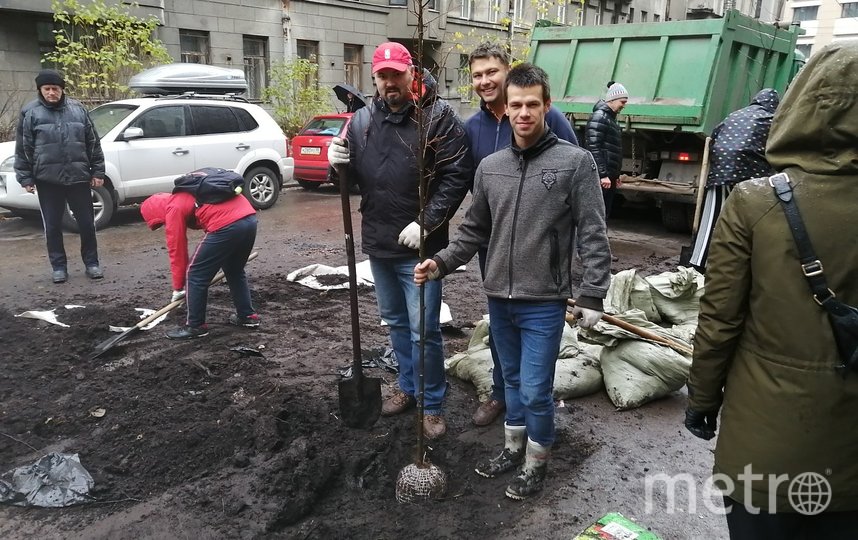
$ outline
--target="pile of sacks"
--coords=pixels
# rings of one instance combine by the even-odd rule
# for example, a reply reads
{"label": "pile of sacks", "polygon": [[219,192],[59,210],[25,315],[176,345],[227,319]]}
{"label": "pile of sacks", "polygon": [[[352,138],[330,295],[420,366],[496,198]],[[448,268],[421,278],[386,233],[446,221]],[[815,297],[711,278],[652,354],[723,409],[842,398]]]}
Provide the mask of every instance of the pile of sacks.
{"label": "pile of sacks", "polygon": [[[686,382],[691,364],[691,358],[663,345],[649,341],[602,320],[591,330],[582,330],[568,325],[564,330],[555,371],[554,399],[569,399],[588,395],[605,388],[612,402],[620,410],[632,409],[681,389]],[[634,325],[691,347],[704,283],[703,276],[694,269],[679,267],[677,271],[646,277],[638,276],[634,269],[614,274],[605,303],[605,312]],[[467,350],[444,361],[447,373],[473,383],[481,400],[488,399],[491,391],[493,367],[488,342],[489,321],[486,316],[475,328]]]}

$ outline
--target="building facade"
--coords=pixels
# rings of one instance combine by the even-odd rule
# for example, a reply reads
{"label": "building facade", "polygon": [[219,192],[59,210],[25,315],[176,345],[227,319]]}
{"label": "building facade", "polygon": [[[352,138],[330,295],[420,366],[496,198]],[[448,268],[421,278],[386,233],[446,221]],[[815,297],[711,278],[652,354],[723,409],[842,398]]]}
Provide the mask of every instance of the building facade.
{"label": "building facade", "polygon": [[807,32],[799,38],[798,48],[808,57],[826,45],[837,41],[858,40],[858,1],[816,0],[789,1],[786,5],[784,19],[800,25]]}
{"label": "building facade", "polygon": [[[400,41],[416,51],[418,0],[140,0],[130,9],[137,15],[155,17],[159,24],[157,34],[176,61],[195,62],[244,69],[249,83],[249,98],[258,99],[267,82],[267,72],[273,61],[300,57],[319,64],[319,85],[330,86],[345,82],[370,95],[373,91],[370,62],[375,45],[385,41]],[[776,0],[722,0],[469,0],[425,0],[428,9],[424,10],[424,37],[423,65],[430,68],[438,80],[441,95],[451,100],[465,116],[477,108],[473,95],[468,91],[467,52],[479,41],[485,38],[509,42],[518,57],[526,55],[529,31],[538,19],[572,25],[624,24],[684,19],[688,16],[717,16],[732,5],[747,13]],[[35,94],[33,78],[41,67],[40,57],[53,47],[53,20],[50,0],[1,0],[0,5],[0,114],[5,107],[5,121]],[[332,108],[341,108],[332,95]]]}

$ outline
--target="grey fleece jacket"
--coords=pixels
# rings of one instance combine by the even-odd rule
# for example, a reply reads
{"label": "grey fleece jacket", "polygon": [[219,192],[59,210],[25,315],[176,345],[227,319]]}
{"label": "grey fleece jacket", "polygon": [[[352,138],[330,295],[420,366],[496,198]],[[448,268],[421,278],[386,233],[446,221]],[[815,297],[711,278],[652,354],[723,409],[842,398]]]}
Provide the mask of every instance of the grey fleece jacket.
{"label": "grey fleece jacket", "polygon": [[580,235],[581,257],[584,268],[578,306],[601,310],[609,286],[611,257],[606,230],[603,199],[595,163],[590,153],[557,137],[547,129],[537,144],[523,150],[515,144],[485,158],[476,170],[473,199],[455,240],[433,257],[442,276],[471,259],[481,245],[488,240],[488,255],[483,285],[487,296],[495,298],[536,301],[572,298],[571,268],[576,232]]}

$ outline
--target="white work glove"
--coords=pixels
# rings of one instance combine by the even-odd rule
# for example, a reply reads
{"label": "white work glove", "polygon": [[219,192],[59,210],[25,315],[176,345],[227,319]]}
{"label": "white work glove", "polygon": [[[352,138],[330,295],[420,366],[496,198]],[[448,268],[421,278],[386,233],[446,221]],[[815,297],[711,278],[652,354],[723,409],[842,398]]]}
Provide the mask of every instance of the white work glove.
{"label": "white work glove", "polygon": [[350,161],[350,154],[345,140],[335,136],[331,141],[331,145],[328,149],[328,160],[330,164],[334,166],[341,165],[348,165]]}
{"label": "white work glove", "polygon": [[601,311],[575,306],[572,310],[572,314],[578,321],[578,325],[583,328],[587,329],[591,328],[597,324],[601,318],[603,313]]}
{"label": "white work glove", "polygon": [[185,290],[174,290],[172,293],[171,299],[171,303],[184,298],[185,294]]}
{"label": "white work glove", "polygon": [[412,249],[419,249],[420,235],[420,228],[419,224],[415,222],[411,222],[400,232],[398,239],[398,243]]}

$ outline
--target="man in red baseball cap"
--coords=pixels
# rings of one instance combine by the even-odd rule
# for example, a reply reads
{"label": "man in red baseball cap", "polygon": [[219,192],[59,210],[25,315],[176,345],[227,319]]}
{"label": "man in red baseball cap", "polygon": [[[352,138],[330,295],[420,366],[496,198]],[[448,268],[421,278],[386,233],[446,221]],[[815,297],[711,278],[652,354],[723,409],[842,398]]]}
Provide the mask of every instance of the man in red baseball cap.
{"label": "man in red baseball cap", "polygon": [[[403,44],[388,42],[377,47],[373,56],[372,71],[377,92],[370,104],[356,112],[348,129],[348,147],[342,139],[334,138],[328,152],[330,165],[347,167],[349,180],[359,185],[362,199],[361,244],[363,252],[369,256],[381,318],[389,325],[391,342],[399,364],[399,387],[383,402],[382,415],[401,414],[415,405],[419,379],[417,366],[420,348],[420,288],[412,281],[413,269],[419,260],[420,235],[423,231],[426,256],[430,257],[448,244],[448,222],[463,200],[473,182],[473,162],[462,123],[448,103],[437,96],[435,80],[425,71],[417,78],[410,53]],[[440,327],[441,280],[423,284],[425,296],[425,336],[423,343],[425,354],[424,433],[430,438],[440,437],[447,431],[442,408],[447,385],[443,365],[443,345]],[[428,187],[424,205],[420,205],[417,155],[425,155],[424,172]],[[417,110],[423,112],[426,147],[420,149]],[[423,230],[419,224],[421,208],[424,216]]]}

